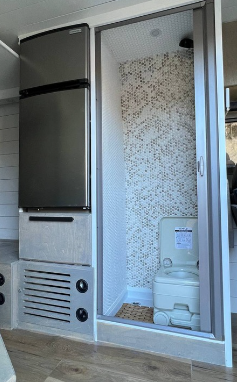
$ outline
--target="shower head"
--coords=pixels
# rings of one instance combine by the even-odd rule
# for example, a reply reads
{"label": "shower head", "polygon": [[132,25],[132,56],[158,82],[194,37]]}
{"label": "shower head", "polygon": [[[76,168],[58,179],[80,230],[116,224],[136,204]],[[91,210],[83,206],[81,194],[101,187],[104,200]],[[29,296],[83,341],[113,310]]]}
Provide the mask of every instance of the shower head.
{"label": "shower head", "polygon": [[179,44],[180,47],[184,48],[189,49],[193,48],[193,40],[188,38],[185,38],[181,40]]}

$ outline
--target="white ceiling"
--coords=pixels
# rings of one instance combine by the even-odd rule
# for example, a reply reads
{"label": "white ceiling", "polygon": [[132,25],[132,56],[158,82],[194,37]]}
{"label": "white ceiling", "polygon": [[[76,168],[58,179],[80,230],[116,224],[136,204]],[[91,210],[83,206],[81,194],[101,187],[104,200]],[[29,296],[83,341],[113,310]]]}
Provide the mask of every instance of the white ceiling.
{"label": "white ceiling", "polygon": [[55,28],[56,27],[64,24],[76,22],[81,19],[86,19],[88,17],[103,13],[120,7],[124,7],[144,2],[149,0],[0,0],[0,39],[18,53],[19,49],[18,44],[18,36],[39,31],[43,29]]}
{"label": "white ceiling", "polygon": [[[0,40],[7,44],[16,51],[18,51],[17,36],[29,33],[33,33],[44,29],[57,27],[59,25],[76,22],[81,19],[111,10],[144,2],[149,0],[0,0]],[[222,0],[223,8],[223,22],[237,20],[237,0]]]}
{"label": "white ceiling", "polygon": [[[185,49],[179,47],[179,42],[184,38],[192,38],[193,24],[192,11],[187,11],[140,22],[120,27],[107,30],[102,32],[102,37],[109,48],[112,52],[117,62],[123,62],[129,60],[134,60],[146,57],[150,57],[158,54],[162,54],[168,52],[172,52]],[[150,32],[157,29],[162,33],[156,37],[151,36]]]}

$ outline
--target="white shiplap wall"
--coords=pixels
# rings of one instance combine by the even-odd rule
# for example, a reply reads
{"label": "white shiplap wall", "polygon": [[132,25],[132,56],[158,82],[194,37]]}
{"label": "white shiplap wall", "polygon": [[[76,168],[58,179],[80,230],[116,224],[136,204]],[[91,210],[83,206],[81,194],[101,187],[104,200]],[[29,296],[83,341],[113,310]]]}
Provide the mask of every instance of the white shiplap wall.
{"label": "white shiplap wall", "polygon": [[18,222],[19,218],[18,213],[18,190],[19,156],[19,105],[17,103],[0,106],[0,239],[18,239]]}

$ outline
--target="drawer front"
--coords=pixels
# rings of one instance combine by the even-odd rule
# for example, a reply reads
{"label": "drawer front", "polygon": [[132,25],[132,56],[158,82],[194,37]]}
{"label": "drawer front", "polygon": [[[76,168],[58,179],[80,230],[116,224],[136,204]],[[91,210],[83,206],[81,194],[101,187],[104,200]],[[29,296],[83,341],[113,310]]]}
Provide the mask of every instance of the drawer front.
{"label": "drawer front", "polygon": [[92,260],[91,251],[91,214],[87,212],[74,214],[66,213],[62,214],[50,213],[30,213],[22,212],[20,215],[19,225],[20,245],[20,259],[45,261],[46,262],[91,265]]}
{"label": "drawer front", "polygon": [[93,268],[89,267],[53,264],[23,261],[19,261],[19,276],[20,278],[18,292],[18,304],[19,308],[18,317],[19,322],[25,322],[38,325],[42,327],[51,327],[93,336]]}

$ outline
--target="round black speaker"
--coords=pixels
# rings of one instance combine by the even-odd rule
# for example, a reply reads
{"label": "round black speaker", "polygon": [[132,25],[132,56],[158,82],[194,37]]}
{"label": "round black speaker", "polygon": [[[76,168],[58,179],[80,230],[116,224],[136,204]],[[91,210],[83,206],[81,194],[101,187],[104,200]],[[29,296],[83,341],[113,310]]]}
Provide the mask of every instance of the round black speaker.
{"label": "round black speaker", "polygon": [[78,310],[77,308],[76,315],[77,319],[82,322],[85,322],[88,318],[88,312],[83,308],[79,308]]}
{"label": "round black speaker", "polygon": [[88,288],[88,283],[83,279],[79,279],[76,284],[76,286],[77,290],[81,293],[83,293],[87,292]]}
{"label": "round black speaker", "polygon": [[0,293],[0,305],[3,305],[5,302],[5,297],[3,293]]}
{"label": "round black speaker", "polygon": [[0,273],[0,286],[4,285],[5,281],[5,277]]}

